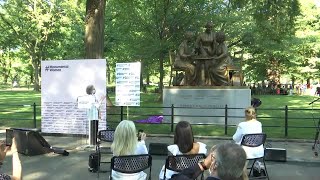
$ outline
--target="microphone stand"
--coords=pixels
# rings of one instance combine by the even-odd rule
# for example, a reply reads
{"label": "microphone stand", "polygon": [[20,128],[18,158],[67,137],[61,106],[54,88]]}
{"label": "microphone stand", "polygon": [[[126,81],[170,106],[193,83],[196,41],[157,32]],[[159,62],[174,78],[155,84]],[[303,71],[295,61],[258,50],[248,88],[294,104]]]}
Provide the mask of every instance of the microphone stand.
{"label": "microphone stand", "polygon": [[318,99],[314,100],[308,104],[310,105],[319,100],[320,100],[320,98],[316,98]]}

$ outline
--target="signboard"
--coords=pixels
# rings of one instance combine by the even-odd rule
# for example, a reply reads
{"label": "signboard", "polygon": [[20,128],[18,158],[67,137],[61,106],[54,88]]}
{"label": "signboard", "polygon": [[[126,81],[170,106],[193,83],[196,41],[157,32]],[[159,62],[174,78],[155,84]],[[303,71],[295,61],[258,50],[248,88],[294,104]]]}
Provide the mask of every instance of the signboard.
{"label": "signboard", "polygon": [[100,100],[102,99],[100,109],[101,115],[101,119],[99,122],[99,129],[106,129],[106,100],[102,98],[106,96],[106,59],[87,59],[85,60],[59,60],[41,61],[41,114],[42,118],[41,125],[41,131],[48,133],[79,134],[88,134],[89,129],[88,122],[86,101],[88,96],[87,89],[90,85],[94,86],[96,92],[94,95],[96,99]]}
{"label": "signboard", "polygon": [[87,109],[91,108],[92,104],[91,100],[92,98],[90,96],[86,95],[84,96],[79,96],[77,99],[77,108],[80,109]]}
{"label": "signboard", "polygon": [[140,62],[137,62],[133,63],[117,63],[116,66],[116,106],[140,106],[140,78],[141,64]]}

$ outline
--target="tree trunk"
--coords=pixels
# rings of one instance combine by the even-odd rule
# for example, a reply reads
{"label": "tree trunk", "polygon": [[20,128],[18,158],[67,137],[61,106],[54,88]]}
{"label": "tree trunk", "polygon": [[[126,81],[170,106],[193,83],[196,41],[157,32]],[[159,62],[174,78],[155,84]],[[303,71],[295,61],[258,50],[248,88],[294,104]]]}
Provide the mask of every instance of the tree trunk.
{"label": "tree trunk", "polygon": [[141,66],[140,77],[140,87],[141,87],[143,92],[147,92],[145,90],[145,87],[143,81],[143,77],[142,73],[144,69],[143,62],[141,62]]}
{"label": "tree trunk", "polygon": [[150,85],[150,73],[148,71],[146,79],[146,84],[149,85]]}
{"label": "tree trunk", "polygon": [[296,78],[293,76],[291,76],[292,85],[291,83],[292,88],[296,87],[295,86],[295,82]]}
{"label": "tree trunk", "polygon": [[162,101],[163,93],[163,83],[164,71],[163,67],[164,55],[161,51],[160,54],[159,61],[160,65],[159,67],[160,77],[159,88],[159,92],[160,96],[159,97],[159,101]]}
{"label": "tree trunk", "polygon": [[[86,55],[85,55],[87,59],[99,59],[103,58],[104,48],[104,17],[106,4],[106,0],[87,0],[86,3],[86,8],[85,41],[85,51]],[[113,105],[108,95],[107,96],[107,106],[111,106]]]}
{"label": "tree trunk", "polygon": [[86,5],[86,17],[85,38],[85,48],[86,58],[89,59],[99,59],[103,57],[104,41],[104,17],[106,2],[106,0],[87,0]]}
{"label": "tree trunk", "polygon": [[32,59],[32,65],[34,70],[33,73],[33,87],[34,91],[35,91],[39,92],[40,90],[39,75],[39,64],[37,60],[36,61],[35,57],[31,57]]}
{"label": "tree trunk", "polygon": [[107,83],[111,83],[110,69],[110,66],[108,62],[107,64]]}
{"label": "tree trunk", "polygon": [[4,74],[3,77],[3,84],[7,84],[8,83],[9,75],[8,74]]}

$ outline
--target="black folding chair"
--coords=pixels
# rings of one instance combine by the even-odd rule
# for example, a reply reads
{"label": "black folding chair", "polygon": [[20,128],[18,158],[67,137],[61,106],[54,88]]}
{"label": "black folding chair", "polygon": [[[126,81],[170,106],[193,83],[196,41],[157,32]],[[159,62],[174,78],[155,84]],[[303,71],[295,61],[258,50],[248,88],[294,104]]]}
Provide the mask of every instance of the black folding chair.
{"label": "black folding chair", "polygon": [[101,154],[112,154],[110,146],[106,147],[101,147],[101,143],[103,142],[107,142],[112,143],[114,138],[114,134],[115,130],[111,129],[106,129],[108,130],[100,130],[98,133],[98,141],[96,147],[96,151],[98,154],[98,178],[100,172],[109,172],[110,170],[101,171],[100,167],[101,165],[101,163],[112,163],[109,161],[101,161]]}
{"label": "black folding chair", "polygon": [[111,168],[110,179],[112,179],[112,170],[117,172],[129,174],[136,173],[143,171],[149,168],[149,175],[148,173],[149,178],[147,179],[151,180],[152,159],[152,156],[148,154],[142,154],[140,155],[136,155],[120,156],[116,156],[112,157],[111,162]]}
{"label": "black folding chair", "polygon": [[[264,133],[257,133],[253,134],[247,134],[243,136],[241,143],[242,146],[253,147],[258,147],[265,144],[267,135]],[[260,176],[256,178],[265,178],[269,179],[269,178],[266,165],[265,162],[265,157],[264,155],[260,157],[251,158],[247,158],[247,160],[251,161],[253,160],[252,166],[246,169],[250,169],[249,175],[250,177],[252,170],[253,172],[254,165],[257,160],[262,159],[264,165],[265,171],[265,176]]]}
{"label": "black folding chair", "polygon": [[[166,179],[166,170],[168,169],[177,172],[181,172],[182,170],[195,165],[202,159],[205,159],[207,155],[203,154],[190,154],[186,155],[186,154],[184,155],[175,155],[177,156],[171,155],[167,156],[165,164],[165,168],[164,175],[163,179]],[[202,172],[201,177],[202,180],[203,180],[204,177]]]}

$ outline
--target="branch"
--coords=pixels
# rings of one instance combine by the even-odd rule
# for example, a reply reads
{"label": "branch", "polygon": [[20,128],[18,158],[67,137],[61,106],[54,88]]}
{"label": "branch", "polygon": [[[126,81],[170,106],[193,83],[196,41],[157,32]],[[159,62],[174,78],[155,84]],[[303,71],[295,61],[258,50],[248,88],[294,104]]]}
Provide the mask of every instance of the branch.
{"label": "branch", "polygon": [[240,38],[240,39],[234,42],[230,43],[227,47],[229,48],[235,45],[236,45],[242,41],[242,38]]}
{"label": "branch", "polygon": [[8,28],[11,28],[18,37],[20,35],[15,29],[9,21],[8,21],[4,18],[4,14],[0,13],[0,17],[5,24],[8,24],[6,25],[10,27]]}
{"label": "branch", "polygon": [[27,40],[24,37],[23,39],[23,34],[22,34],[17,31],[16,30],[12,24],[4,17],[4,14],[0,13],[0,17],[3,22],[11,29],[12,29],[14,33],[17,37],[17,39],[21,40],[23,44],[25,44],[27,52],[28,51],[30,51],[31,46],[29,45]]}

